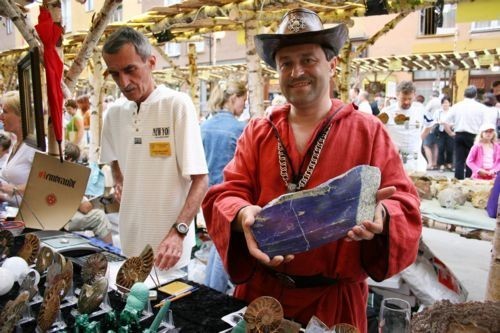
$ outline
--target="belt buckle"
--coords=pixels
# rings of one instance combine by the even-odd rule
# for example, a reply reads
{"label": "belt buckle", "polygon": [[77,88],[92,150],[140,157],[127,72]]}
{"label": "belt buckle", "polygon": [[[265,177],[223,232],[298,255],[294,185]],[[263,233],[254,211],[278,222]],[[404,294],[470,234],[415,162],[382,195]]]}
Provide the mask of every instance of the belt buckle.
{"label": "belt buckle", "polygon": [[287,287],[290,288],[294,288],[296,287],[296,283],[294,279],[288,275],[280,272],[275,272],[275,277],[283,284]]}

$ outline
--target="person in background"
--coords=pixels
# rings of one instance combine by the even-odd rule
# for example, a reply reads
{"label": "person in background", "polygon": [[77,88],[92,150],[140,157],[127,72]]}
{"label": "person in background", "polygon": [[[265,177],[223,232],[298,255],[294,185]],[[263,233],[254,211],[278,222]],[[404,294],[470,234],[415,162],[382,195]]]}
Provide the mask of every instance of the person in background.
{"label": "person in background", "polygon": [[472,175],[472,171],[466,164],[467,157],[482,124],[487,110],[486,106],[476,101],[477,89],[473,84],[465,89],[464,94],[464,99],[452,106],[445,121],[447,126],[453,129],[455,135],[454,140],[455,168],[455,179],[461,179],[468,178]]}
{"label": "person in background", "polygon": [[437,163],[441,171],[453,171],[453,154],[454,144],[453,133],[445,125],[445,121],[448,115],[449,110],[451,105],[451,101],[448,96],[444,96],[441,101],[441,109],[437,110],[435,117],[436,122],[438,127],[434,130],[436,134],[438,147],[438,158]]}
{"label": "person in background", "polygon": [[9,91],[2,96],[1,103],[3,106],[3,111],[0,115],[0,121],[3,122],[5,131],[13,134],[16,139],[12,145],[11,152],[6,163],[0,173],[0,200],[9,202],[10,205],[19,206],[22,194],[24,193],[36,150],[28,145],[24,143],[22,130],[21,111],[20,97],[18,91]]}
{"label": "person in background", "polygon": [[[418,196],[414,186],[405,173],[400,158],[383,125],[377,118],[357,111],[352,103],[345,105],[339,100],[330,98],[331,80],[337,65],[337,56],[348,36],[348,30],[344,23],[325,30],[318,15],[306,8],[297,8],[287,12],[282,19],[276,34],[256,35],[255,40],[257,53],[268,65],[277,70],[281,91],[289,103],[273,110],[269,116],[250,120],[238,142],[234,157],[224,169],[224,182],[211,187],[203,201],[203,211],[209,232],[233,283],[237,284],[234,295],[248,303],[263,295],[274,297],[281,303],[285,317],[306,325],[314,314],[329,327],[337,323],[346,323],[356,326],[361,333],[367,332],[366,306],[368,294],[367,275],[379,282],[400,271],[412,263],[416,257],[421,228]],[[348,231],[347,237],[312,250],[294,254],[286,254],[270,258],[259,249],[251,230],[256,214],[272,200],[286,193],[311,189],[334,177],[338,176],[358,165],[373,165],[381,170],[381,188],[378,192],[378,202],[374,219]],[[284,230],[290,224],[289,220],[276,221]],[[313,157],[313,150],[321,153]]]}
{"label": "person in background", "polygon": [[9,135],[5,133],[0,133],[0,171],[8,160],[10,149],[12,145],[12,141]]}
{"label": "person in background", "polygon": [[69,121],[65,127],[65,138],[66,142],[70,142],[79,146],[80,148],[83,144],[84,130],[84,124],[82,116],[79,113],[77,102],[74,100],[70,99],[65,102],[65,107],[66,111],[71,117]]}
{"label": "person in background", "polygon": [[78,107],[80,110],[80,114],[83,118],[83,124],[85,135],[84,145],[89,145],[90,141],[90,114],[91,116],[90,107],[90,100],[88,95],[80,95],[76,100]]}
{"label": "person in background", "polygon": [[349,98],[350,102],[354,103],[354,104],[358,105],[359,101],[358,102],[358,98],[360,91],[361,90],[357,87],[352,87],[349,91]]}
{"label": "person in background", "polygon": [[440,96],[439,91],[435,90],[431,92],[433,93],[432,94],[431,98],[425,107],[425,113],[429,115],[434,115],[440,108],[441,110],[441,99],[438,97]]}
{"label": "person in background", "polygon": [[192,249],[195,243],[193,220],[199,209],[208,186],[208,173],[195,106],[188,95],[155,83],[152,73],[156,63],[149,40],[142,34],[129,27],[122,27],[108,37],[102,48],[103,56],[108,71],[127,100],[116,101],[109,107],[104,119],[101,144],[101,162],[110,164],[114,180],[115,199],[121,203],[119,213],[119,231],[122,250],[126,256],[137,256],[148,243],[155,249],[155,265],[161,270],[185,267],[190,262]]}
{"label": "person in background", "polygon": [[[209,119],[202,123],[201,128],[202,139],[209,172],[209,187],[223,182],[223,169],[233,157],[237,142],[246,124],[237,120],[244,110],[245,102],[247,98],[247,89],[244,81],[230,81],[218,84],[212,89],[208,103],[213,116]],[[210,252],[206,270],[205,284],[210,287],[221,292],[226,292],[228,288],[228,276],[224,269],[222,262],[218,254],[215,246],[212,246]]]}
{"label": "person in background", "polygon": [[361,91],[358,96],[358,102],[359,102],[358,106],[358,110],[365,113],[372,115],[373,114],[372,109],[368,100],[369,96],[368,92],[364,91]]}
{"label": "person in background", "polygon": [[497,107],[500,107],[500,80],[497,80],[493,82],[492,87],[492,92],[495,96],[497,101]]}
{"label": "person in background", "polygon": [[387,113],[389,118],[386,127],[402,159],[405,168],[408,172],[417,171],[426,172],[427,164],[421,152],[422,140],[422,134],[426,133],[425,129],[433,125],[433,120],[425,121],[424,116],[424,109],[422,103],[414,102],[416,89],[412,81],[401,81],[396,88],[397,98],[397,102],[390,105],[381,111]]}
{"label": "person in background", "polygon": [[474,144],[469,153],[466,161],[467,165],[472,171],[471,179],[481,179],[490,180],[495,178],[497,172],[500,171],[500,144],[497,143],[496,129],[494,124],[484,123],[480,129]]}
{"label": "person in background", "polygon": [[[110,221],[103,210],[94,208],[92,204],[85,195],[75,214],[64,228],[72,232],[76,231],[91,230],[95,236],[107,243],[113,244]],[[65,144],[64,155],[64,159],[70,162],[77,163],[80,157],[80,148],[75,144],[69,142]]]}
{"label": "person in background", "polygon": [[486,123],[493,124],[497,125],[497,122],[499,123],[498,125],[500,125],[500,104],[497,103],[496,98],[494,94],[490,92],[488,92],[483,95],[483,99],[482,102],[486,107],[484,115],[483,123]]}
{"label": "person in background", "polygon": [[383,93],[378,92],[374,94],[376,95],[375,96],[373,101],[370,105],[372,110],[372,114],[376,116],[380,114],[380,110],[382,110],[384,106],[384,98],[382,94]]}

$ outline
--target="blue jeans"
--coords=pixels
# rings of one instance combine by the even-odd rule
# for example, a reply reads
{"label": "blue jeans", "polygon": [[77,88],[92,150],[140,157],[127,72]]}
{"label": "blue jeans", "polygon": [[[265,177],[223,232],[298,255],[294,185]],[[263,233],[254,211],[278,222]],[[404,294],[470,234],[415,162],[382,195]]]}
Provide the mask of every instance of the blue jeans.
{"label": "blue jeans", "polygon": [[215,245],[213,245],[210,250],[209,258],[207,263],[205,281],[205,285],[218,291],[224,293],[228,290],[228,275],[225,271],[222,261],[216,249]]}

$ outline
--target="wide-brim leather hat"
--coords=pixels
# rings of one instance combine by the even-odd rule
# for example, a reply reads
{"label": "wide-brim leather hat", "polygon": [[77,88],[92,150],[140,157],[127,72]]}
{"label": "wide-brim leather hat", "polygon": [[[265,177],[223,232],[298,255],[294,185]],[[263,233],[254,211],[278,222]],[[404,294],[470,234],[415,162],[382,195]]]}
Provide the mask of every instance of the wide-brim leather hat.
{"label": "wide-brim leather hat", "polygon": [[278,50],[284,47],[302,44],[318,44],[333,51],[335,55],[338,55],[348,37],[348,30],[345,24],[340,24],[332,28],[327,29],[323,29],[322,21],[316,13],[310,10],[303,8],[297,8],[289,11],[284,15],[278,28],[278,31],[274,34],[260,34],[255,36],[255,40],[256,50],[260,57],[272,68],[276,69],[275,55]]}

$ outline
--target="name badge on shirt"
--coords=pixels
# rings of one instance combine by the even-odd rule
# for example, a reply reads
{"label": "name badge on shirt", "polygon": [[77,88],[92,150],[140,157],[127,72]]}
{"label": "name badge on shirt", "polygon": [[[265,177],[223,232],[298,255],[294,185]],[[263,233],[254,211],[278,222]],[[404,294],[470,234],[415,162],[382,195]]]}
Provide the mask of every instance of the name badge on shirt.
{"label": "name badge on shirt", "polygon": [[168,142],[152,142],[149,144],[150,150],[150,156],[153,157],[166,157],[171,156],[171,152],[170,143]]}

